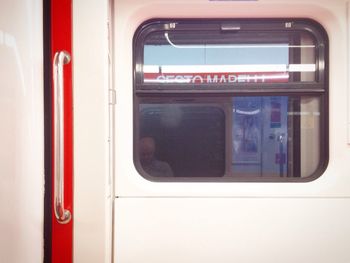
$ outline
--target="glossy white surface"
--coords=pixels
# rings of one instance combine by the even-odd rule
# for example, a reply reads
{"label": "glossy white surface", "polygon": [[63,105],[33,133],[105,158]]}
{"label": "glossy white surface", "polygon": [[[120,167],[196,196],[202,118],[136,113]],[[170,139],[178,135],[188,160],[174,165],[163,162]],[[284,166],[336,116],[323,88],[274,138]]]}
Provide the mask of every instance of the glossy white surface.
{"label": "glossy white surface", "polygon": [[109,130],[109,116],[108,91],[109,87],[108,68],[108,32],[107,28],[108,14],[108,0],[73,0],[73,82],[74,106],[74,212],[73,216],[74,222],[74,246],[73,251],[75,263],[80,262],[84,263],[111,262],[111,239],[112,231],[111,222],[112,218],[109,171],[109,146],[108,142]]}
{"label": "glossy white surface", "polygon": [[44,186],[44,143],[43,94],[43,46],[42,1],[36,0],[18,0],[8,1],[0,0],[0,121],[1,125],[0,132],[0,230],[0,261],[15,263],[31,262],[35,263],[43,261],[43,224]]}
{"label": "glossy white surface", "polygon": [[[303,263],[315,262],[322,263],[336,262],[343,263],[350,262],[349,252],[350,236],[349,212],[350,198],[350,150],[347,144],[348,105],[347,64],[347,29],[346,0],[329,1],[325,0],[272,1],[268,0],[241,2],[191,0],[173,1],[115,0],[114,13],[114,73],[117,102],[115,109],[115,190],[116,188],[114,243],[115,262],[121,263],[134,262],[189,262],[229,262],[246,263],[257,262],[268,263],[272,262]],[[155,183],[146,180],[138,174],[133,164],[133,103],[132,38],[137,27],[143,22],[152,18],[197,18],[212,18],[297,17],[314,19],[322,24],[328,33],[330,45],[329,100],[329,135],[330,147],[328,168],[320,178],[310,183]]]}
{"label": "glossy white surface", "polygon": [[296,263],[308,263],[312,262],[323,263],[345,263],[350,262],[350,244],[349,240],[350,228],[350,213],[344,208],[350,206],[350,200],[338,198],[333,199],[311,198],[307,199],[271,198],[179,198],[117,198],[116,203],[116,240],[115,244],[116,262],[121,263],[131,262],[136,263],[150,262],[155,263],[211,263],[215,262],[226,263],[269,263],[273,262]]}

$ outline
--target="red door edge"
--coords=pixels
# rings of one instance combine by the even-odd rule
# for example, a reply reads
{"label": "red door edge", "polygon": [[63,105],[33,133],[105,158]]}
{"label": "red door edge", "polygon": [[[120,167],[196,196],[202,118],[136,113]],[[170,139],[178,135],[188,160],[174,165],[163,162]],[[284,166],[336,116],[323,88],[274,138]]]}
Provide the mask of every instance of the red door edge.
{"label": "red door edge", "polygon": [[[72,218],[69,222],[65,224],[59,223],[55,216],[55,197],[52,196],[52,208],[51,212],[52,224],[52,243],[51,262],[56,263],[69,263],[73,262],[73,222],[74,218],[73,207],[73,103],[72,80],[72,59],[69,64],[64,65],[64,88],[63,92],[64,104],[63,108],[64,136],[64,170],[64,208],[71,212]],[[67,51],[73,58],[72,49],[72,4],[71,0],[51,0],[51,63],[53,63],[56,52],[63,51]],[[54,138],[55,122],[54,110],[52,110],[52,138]],[[54,160],[55,156],[55,148],[53,144],[52,151],[52,170],[54,170],[55,164]],[[55,193],[55,179],[52,177],[52,195]],[[54,105],[55,99],[53,90],[52,95],[52,105]],[[52,76],[52,88],[54,82]],[[54,171],[52,173],[54,177]]]}

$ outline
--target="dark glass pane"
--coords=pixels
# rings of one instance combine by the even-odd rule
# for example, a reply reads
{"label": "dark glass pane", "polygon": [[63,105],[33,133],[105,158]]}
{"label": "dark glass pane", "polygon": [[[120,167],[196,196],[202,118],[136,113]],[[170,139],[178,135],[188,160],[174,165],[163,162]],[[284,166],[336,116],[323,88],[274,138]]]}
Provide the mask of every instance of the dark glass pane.
{"label": "dark glass pane", "polygon": [[[145,162],[142,152],[148,151],[142,148],[142,143],[140,143],[140,163],[146,173],[152,176],[166,177],[171,174],[176,177],[220,177],[224,175],[225,171],[225,114],[222,108],[218,106],[207,104],[140,104],[140,142],[152,139],[154,142],[153,156],[148,158]],[[160,172],[155,161],[162,167],[167,163],[171,168],[172,173],[164,172]],[[159,164],[159,161],[164,163]]]}

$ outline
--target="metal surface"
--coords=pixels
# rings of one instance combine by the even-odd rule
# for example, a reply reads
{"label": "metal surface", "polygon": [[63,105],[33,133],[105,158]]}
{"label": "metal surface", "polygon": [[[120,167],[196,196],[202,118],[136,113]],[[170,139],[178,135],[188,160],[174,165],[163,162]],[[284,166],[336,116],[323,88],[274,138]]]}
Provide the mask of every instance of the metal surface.
{"label": "metal surface", "polygon": [[71,211],[64,209],[64,118],[63,111],[64,103],[63,99],[64,83],[64,73],[63,66],[69,63],[71,59],[69,53],[65,51],[61,51],[56,53],[54,58],[53,65],[55,102],[54,103],[54,120],[55,124],[54,139],[54,147],[55,151],[54,156],[54,180],[55,184],[54,193],[54,206],[55,216],[58,222],[62,224],[68,223],[71,219]]}

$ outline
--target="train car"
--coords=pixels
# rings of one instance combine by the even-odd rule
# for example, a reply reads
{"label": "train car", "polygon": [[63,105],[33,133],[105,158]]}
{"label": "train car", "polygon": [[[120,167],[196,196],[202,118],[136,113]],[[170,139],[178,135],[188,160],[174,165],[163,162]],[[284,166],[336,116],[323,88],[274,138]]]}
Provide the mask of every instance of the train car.
{"label": "train car", "polygon": [[87,0],[17,0],[9,1],[1,0],[0,5],[0,143],[0,223],[0,262],[50,262],[59,263],[82,262],[135,263],[142,262],[197,263],[225,262],[350,263],[350,102],[349,63],[350,5],[348,0],[305,0],[301,1],[273,0]]}

